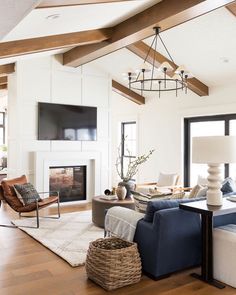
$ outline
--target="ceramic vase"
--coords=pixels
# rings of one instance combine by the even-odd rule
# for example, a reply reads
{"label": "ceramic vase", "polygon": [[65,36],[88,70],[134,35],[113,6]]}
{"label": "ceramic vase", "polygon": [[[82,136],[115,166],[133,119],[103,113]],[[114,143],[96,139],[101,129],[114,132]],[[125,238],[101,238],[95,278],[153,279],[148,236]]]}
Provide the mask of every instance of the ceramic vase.
{"label": "ceramic vase", "polygon": [[135,190],[135,186],[136,186],[134,181],[130,180],[128,181],[123,181],[118,184],[118,186],[123,186],[125,187],[127,192],[126,193],[126,198],[130,198],[132,194],[131,191],[134,190]]}
{"label": "ceramic vase", "polygon": [[127,191],[125,186],[118,185],[118,187],[116,189],[116,194],[119,200],[124,200],[126,196]]}

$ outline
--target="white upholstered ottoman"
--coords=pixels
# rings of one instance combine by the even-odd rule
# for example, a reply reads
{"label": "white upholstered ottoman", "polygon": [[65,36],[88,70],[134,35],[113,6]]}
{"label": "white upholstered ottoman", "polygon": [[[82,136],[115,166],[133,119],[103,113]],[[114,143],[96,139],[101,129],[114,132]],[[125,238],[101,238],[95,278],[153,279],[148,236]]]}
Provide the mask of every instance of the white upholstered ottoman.
{"label": "white upholstered ottoman", "polygon": [[219,281],[236,288],[236,224],[230,224],[223,226],[213,229],[213,239],[214,271],[214,279],[219,280]]}

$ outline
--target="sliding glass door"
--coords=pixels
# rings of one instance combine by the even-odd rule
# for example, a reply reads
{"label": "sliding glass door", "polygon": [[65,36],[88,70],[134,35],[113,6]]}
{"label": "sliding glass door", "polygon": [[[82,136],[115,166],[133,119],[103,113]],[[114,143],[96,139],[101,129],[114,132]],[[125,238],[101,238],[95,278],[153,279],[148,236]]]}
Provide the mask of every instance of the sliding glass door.
{"label": "sliding glass door", "polygon": [[[236,119],[233,119],[229,120],[229,134],[232,135],[236,136]],[[234,179],[236,179],[236,163],[234,164],[229,164],[229,175]]]}
{"label": "sliding glass door", "polygon": [[[192,163],[192,157],[191,153],[192,149],[192,138],[198,136],[207,136],[236,135],[236,114],[229,115],[225,115],[209,116],[202,117],[186,118],[184,121],[184,186],[194,186],[197,182],[199,176],[206,177],[207,175],[207,165],[203,164],[196,164]],[[222,178],[229,176],[236,180],[236,164],[231,164],[229,165],[222,165]]]}

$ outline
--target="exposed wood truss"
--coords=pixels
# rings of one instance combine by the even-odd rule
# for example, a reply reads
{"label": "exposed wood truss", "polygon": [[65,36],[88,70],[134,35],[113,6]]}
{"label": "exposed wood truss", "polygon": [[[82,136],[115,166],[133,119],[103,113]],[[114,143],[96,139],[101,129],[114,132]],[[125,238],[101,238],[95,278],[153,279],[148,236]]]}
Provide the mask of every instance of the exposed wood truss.
{"label": "exposed wood truss", "polygon": [[4,77],[0,77],[0,85],[4,85],[7,84],[7,76],[2,76]]}
{"label": "exposed wood truss", "polygon": [[[158,68],[162,63],[168,61],[166,62],[170,63],[174,70],[168,72],[168,76],[172,77],[174,75],[174,71],[177,69],[178,65],[175,64],[164,56],[158,52],[155,52],[155,50],[151,49],[148,56],[147,61],[148,62],[152,64],[154,58],[154,66]],[[197,79],[195,78],[192,78],[188,79],[188,88],[200,96],[205,96],[209,94],[209,90],[207,86]],[[149,49],[148,45],[141,41],[138,42],[127,46],[127,49],[134,53],[143,59],[145,59],[147,55]]]}
{"label": "exposed wood truss", "polygon": [[100,57],[113,52],[117,50],[144,39],[153,35],[153,27],[159,25],[163,31],[173,27],[209,12],[222,6],[224,6],[234,1],[230,0],[210,0],[206,1],[202,0],[183,0],[179,1],[173,0],[164,0],[130,18],[114,27],[112,37],[106,42],[100,45],[98,49],[95,45],[89,46],[88,45],[84,48],[78,47],[74,48],[63,54],[63,61],[64,65],[68,65],[73,67],[77,67],[83,64],[87,63]]}
{"label": "exposed wood truss", "polygon": [[12,64],[0,65],[0,77],[3,77],[8,75],[9,74],[13,73],[15,70],[15,65],[14,63],[10,63]]}
{"label": "exposed wood truss", "polygon": [[227,9],[235,16],[236,16],[236,2],[234,2],[226,6]]}
{"label": "exposed wood truss", "polygon": [[8,79],[7,75],[13,73],[15,70],[15,65],[13,62],[12,64],[0,65],[0,90],[7,89],[8,85],[7,82],[8,84]]}
{"label": "exposed wood truss", "polygon": [[145,98],[142,96],[133,91],[126,87],[114,80],[112,80],[112,90],[130,100],[140,105],[146,104],[145,103]]}
{"label": "exposed wood truss", "polygon": [[111,37],[112,29],[101,29],[79,32],[64,34],[49,36],[21,40],[5,42],[0,43],[0,58],[4,58],[9,57],[21,55],[50,50],[74,46],[79,45],[91,44],[104,41]]}
{"label": "exposed wood truss", "polygon": [[2,84],[4,85],[0,85],[0,90],[7,89],[7,84]]}
{"label": "exposed wood truss", "polygon": [[115,2],[132,1],[130,0],[44,0],[40,2],[40,4],[35,8],[46,8],[57,7],[70,6],[94,4],[109,3]]}

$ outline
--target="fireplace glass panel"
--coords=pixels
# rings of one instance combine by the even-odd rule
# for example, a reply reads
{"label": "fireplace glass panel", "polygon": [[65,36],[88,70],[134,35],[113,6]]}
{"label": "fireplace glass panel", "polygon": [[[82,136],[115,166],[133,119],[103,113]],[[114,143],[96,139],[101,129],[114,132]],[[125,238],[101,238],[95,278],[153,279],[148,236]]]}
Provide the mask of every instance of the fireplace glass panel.
{"label": "fireplace glass panel", "polygon": [[50,167],[50,171],[49,188],[50,191],[60,191],[60,201],[63,202],[73,201],[86,200],[86,166],[64,166],[60,167]]}

